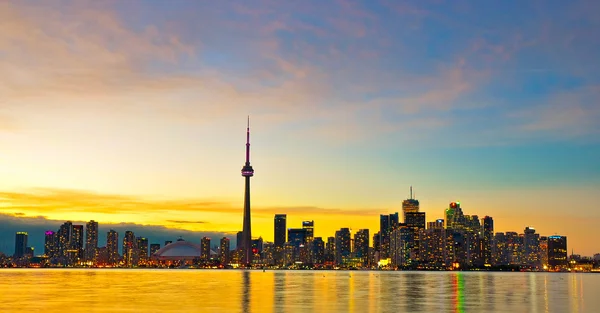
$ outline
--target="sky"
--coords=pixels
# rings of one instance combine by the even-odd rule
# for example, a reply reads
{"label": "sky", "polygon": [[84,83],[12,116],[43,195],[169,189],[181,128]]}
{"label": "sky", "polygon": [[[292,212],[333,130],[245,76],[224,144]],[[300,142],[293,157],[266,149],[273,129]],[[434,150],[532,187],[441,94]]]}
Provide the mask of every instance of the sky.
{"label": "sky", "polygon": [[[140,226],[140,235],[151,237],[157,230],[198,242],[203,234],[232,236],[242,228],[244,180],[240,173],[244,160],[246,120],[250,115],[251,139],[253,235],[273,240],[273,214],[288,214],[288,227],[300,227],[302,220],[315,220],[315,236],[331,237],[338,228],[379,230],[379,214],[399,213],[412,185],[429,222],[442,217],[450,201],[460,201],[465,214],[494,217],[495,231],[521,231],[529,225],[543,235],[568,235],[568,249],[587,256],[600,252],[600,242],[591,238],[600,222],[600,39],[599,1],[273,1],[25,1],[1,1],[0,7],[0,228],[17,225],[58,225],[65,221],[99,220],[101,227]],[[0,238],[0,251],[12,253],[15,235]],[[35,233],[29,239],[41,243],[43,235]]]}

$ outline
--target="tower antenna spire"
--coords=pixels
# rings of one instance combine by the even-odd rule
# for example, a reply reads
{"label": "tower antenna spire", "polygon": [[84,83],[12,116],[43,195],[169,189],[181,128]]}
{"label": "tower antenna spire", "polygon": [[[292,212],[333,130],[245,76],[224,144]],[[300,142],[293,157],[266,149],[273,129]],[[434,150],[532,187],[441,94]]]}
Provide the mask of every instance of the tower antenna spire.
{"label": "tower antenna spire", "polygon": [[410,186],[410,199],[413,199],[413,193],[412,186]]}

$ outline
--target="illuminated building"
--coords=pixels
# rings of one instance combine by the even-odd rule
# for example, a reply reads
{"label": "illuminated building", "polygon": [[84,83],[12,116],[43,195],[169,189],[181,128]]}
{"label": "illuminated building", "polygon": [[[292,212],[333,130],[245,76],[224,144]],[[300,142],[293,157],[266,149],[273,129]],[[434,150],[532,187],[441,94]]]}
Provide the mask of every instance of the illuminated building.
{"label": "illuminated building", "polygon": [[516,232],[506,232],[506,248],[508,253],[509,259],[509,265],[519,265],[523,264],[523,236],[519,236]]}
{"label": "illuminated building", "polygon": [[262,237],[258,237],[260,238],[256,238],[251,241],[251,250],[253,258],[253,260],[260,260],[260,255],[262,254],[263,250],[263,241]]}
{"label": "illuminated building", "polygon": [[219,257],[221,264],[229,264],[230,260],[230,242],[229,238],[225,237],[222,237],[220,241]]}
{"label": "illuminated building", "polygon": [[153,243],[155,244],[150,244],[150,247],[149,258],[153,258],[151,257],[161,248],[160,245],[161,244]]}
{"label": "illuminated building", "polygon": [[250,196],[250,179],[255,172],[250,164],[250,142],[249,119],[248,117],[246,150],[246,160],[241,172],[245,180],[244,212],[243,217],[243,229],[241,241],[241,245],[238,241],[238,246],[241,246],[243,252],[243,257],[242,262],[244,265],[248,265],[252,263],[253,258],[251,244],[252,237],[251,232],[251,219]]}
{"label": "illuminated building", "polygon": [[548,237],[544,236],[541,236],[539,242],[539,257],[540,263],[542,267],[547,269],[548,265]]}
{"label": "illuminated building", "polygon": [[69,253],[71,242],[72,230],[73,226],[71,222],[68,221],[61,225],[58,231],[58,252],[62,264],[69,263]]}
{"label": "illuminated building", "polygon": [[211,241],[209,237],[203,237],[201,240],[201,258],[205,260],[211,259],[210,258],[210,241]]}
{"label": "illuminated building", "polygon": [[300,258],[300,246],[302,246],[307,243],[306,242],[306,234],[307,230],[303,228],[289,228],[288,231],[288,241],[294,248],[294,260],[299,262]]}
{"label": "illuminated building", "polygon": [[293,264],[296,260],[295,257],[296,251],[295,253],[296,249],[290,242],[288,242],[284,245],[283,252],[283,262],[284,266],[289,266]]}
{"label": "illuminated building", "polygon": [[188,263],[192,261],[201,257],[201,246],[184,240],[179,238],[176,242],[170,244],[163,247],[156,252],[154,256],[157,260],[168,263],[171,262],[186,261],[184,262]]}
{"label": "illuminated building", "polygon": [[70,247],[71,257],[74,262],[77,262],[83,260],[84,240],[84,236],[83,225],[72,225],[72,230]]}
{"label": "illuminated building", "polygon": [[34,247],[27,246],[25,250],[25,252],[24,257],[31,258],[35,257],[34,256]]}
{"label": "illuminated building", "polygon": [[361,229],[355,233],[354,238],[354,247],[353,251],[354,253],[354,257],[358,258],[362,260],[362,266],[368,266],[369,260],[369,242],[370,238],[368,229]]}
{"label": "illuminated building", "polygon": [[106,265],[109,263],[108,258],[108,251],[106,246],[104,247],[98,247],[96,250],[96,254],[95,259],[96,264],[101,265]]}
{"label": "illuminated building", "polygon": [[149,243],[147,238],[143,237],[138,237],[136,238],[137,248],[137,252],[138,262],[145,263],[148,261],[148,255]]}
{"label": "illuminated building", "polygon": [[85,260],[87,261],[94,262],[96,255],[96,250],[98,246],[98,222],[91,220],[86,225],[86,238],[85,255],[86,253]]}
{"label": "illuminated building", "polygon": [[335,253],[336,249],[335,244],[335,237],[327,237],[327,242],[325,246],[325,263],[330,264],[334,264],[335,260]]}
{"label": "illuminated building", "polygon": [[273,242],[264,242],[263,245],[263,250],[261,254],[261,264],[269,266],[271,266],[275,264],[275,259],[274,259],[276,251],[276,248]]}
{"label": "illuminated building", "polygon": [[49,230],[45,232],[45,238],[44,253],[47,257],[51,259],[57,256],[58,251],[57,242],[58,241],[56,232]]}
{"label": "illuminated building", "polygon": [[236,250],[240,250],[241,252],[242,248],[243,233],[242,231],[238,231],[236,235]]}
{"label": "illuminated building", "polygon": [[427,225],[427,229],[435,229],[444,228],[444,219],[437,219],[436,221],[432,222],[428,222]]}
{"label": "illuminated building", "polygon": [[322,238],[323,237],[315,237],[313,241],[312,242],[312,251],[311,258],[312,256],[312,261],[311,263],[318,265],[326,263],[325,262],[325,244]]}
{"label": "illuminated building", "polygon": [[274,243],[276,247],[283,247],[286,241],[286,218],[287,218],[286,214],[276,214],[274,218]]}
{"label": "illuminated building", "polygon": [[119,262],[120,256],[118,250],[118,233],[115,231],[111,229],[107,234],[107,242],[106,247],[107,259],[107,263],[111,265],[115,265]]}
{"label": "illuminated building", "polygon": [[394,268],[405,267],[412,265],[411,262],[411,253],[413,250],[414,242],[414,229],[405,225],[406,224],[402,224],[393,230],[390,237],[390,256],[389,256],[391,263],[390,265]]}
{"label": "illuminated building", "polygon": [[442,268],[446,260],[446,241],[445,230],[441,224],[434,224],[432,228],[419,230],[419,234],[420,240],[419,239],[420,264],[422,264],[429,267]]}
{"label": "illuminated building", "polygon": [[531,227],[526,227],[524,231],[523,244],[523,252],[524,250],[523,259],[523,264],[532,267],[540,267],[539,252],[539,234],[536,234],[535,229]]}
{"label": "illuminated building", "polygon": [[343,263],[343,258],[349,257],[351,252],[351,237],[349,228],[341,228],[340,230],[336,231],[335,236],[335,262],[339,265]]}
{"label": "illuminated building", "polygon": [[497,232],[494,237],[492,249],[492,256],[493,262],[491,263],[495,266],[501,266],[510,264],[510,259],[507,247],[507,242],[505,234],[502,232]]}
{"label": "illuminated building", "polygon": [[483,221],[481,242],[480,240],[481,248],[480,247],[482,263],[486,264],[492,264],[492,247],[494,236],[494,223],[492,217],[486,216],[481,220]]}
{"label": "illuminated building", "polygon": [[122,252],[123,260],[126,266],[132,266],[137,265],[137,241],[135,236],[132,231],[126,231],[123,240],[122,248]]}
{"label": "illuminated building", "polygon": [[302,228],[306,230],[306,242],[312,241],[314,237],[314,221],[303,221],[302,224]]}
{"label": "illuminated building", "polygon": [[380,215],[380,237],[379,241],[380,253],[380,258],[388,258],[390,251],[390,235],[393,229],[397,228],[399,224],[398,212],[387,215]]}
{"label": "illuminated building", "polygon": [[556,236],[548,236],[548,264],[549,268],[554,269],[562,269],[568,267],[567,252],[567,236]]}
{"label": "illuminated building", "polygon": [[28,232],[17,232],[15,238],[15,249],[14,258],[21,258],[25,256],[27,251],[28,236]]}
{"label": "illuminated building", "polygon": [[446,228],[459,229],[463,228],[465,222],[464,217],[462,210],[460,206],[460,202],[451,202],[449,206],[445,212]]}
{"label": "illuminated building", "polygon": [[406,214],[409,213],[415,213],[419,212],[419,201],[413,198],[412,187],[411,185],[410,190],[410,199],[404,200],[402,204],[403,215],[404,219],[404,223],[407,223],[407,219]]}
{"label": "illuminated building", "polygon": [[409,238],[413,241],[407,244],[410,246],[410,253],[411,263],[415,264],[420,261],[420,230],[426,229],[425,228],[426,215],[425,212],[407,212],[405,217],[406,219],[405,227],[409,228],[412,234]]}

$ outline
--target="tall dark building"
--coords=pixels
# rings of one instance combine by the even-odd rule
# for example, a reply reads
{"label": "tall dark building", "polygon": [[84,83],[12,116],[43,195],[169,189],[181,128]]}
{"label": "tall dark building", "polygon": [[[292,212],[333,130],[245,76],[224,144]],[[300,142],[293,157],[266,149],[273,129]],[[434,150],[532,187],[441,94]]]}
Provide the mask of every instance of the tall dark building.
{"label": "tall dark building", "polygon": [[312,242],[312,249],[311,254],[312,260],[312,264],[323,264],[325,261],[325,244],[322,238],[323,237],[315,237],[313,241]]}
{"label": "tall dark building", "polygon": [[56,257],[57,255],[57,233],[53,231],[49,230],[45,232],[45,238],[44,253],[47,257],[52,258]]}
{"label": "tall dark building", "polygon": [[482,224],[482,236],[480,241],[481,245],[480,252],[481,250],[481,259],[484,264],[493,264],[492,257],[492,246],[494,235],[494,223],[492,217],[484,216]]}
{"label": "tall dark building", "polygon": [[15,251],[14,256],[15,258],[19,258],[24,257],[27,251],[28,236],[28,232],[18,232],[16,233],[15,242]]}
{"label": "tall dark building", "polygon": [[276,214],[274,218],[274,243],[276,247],[283,247],[286,241],[286,218],[287,218],[286,214]]}
{"label": "tall dark building", "polygon": [[148,261],[148,257],[149,243],[147,238],[143,237],[137,237],[136,240],[137,242],[138,260],[144,262]]}
{"label": "tall dark building", "polygon": [[534,228],[530,227],[526,227],[524,231],[523,242],[523,261],[522,263],[528,266],[534,267],[538,267],[542,264],[540,263],[539,250],[539,234],[537,234]]}
{"label": "tall dark building", "polygon": [[230,259],[230,242],[229,238],[225,237],[223,237],[220,241],[220,250],[219,248],[220,254],[220,260],[221,264],[225,265],[229,263]]}
{"label": "tall dark building", "polygon": [[210,258],[210,241],[211,241],[209,237],[203,237],[201,240],[201,258],[205,260],[211,259]]}
{"label": "tall dark building", "polygon": [[246,154],[246,160],[244,165],[241,171],[242,175],[245,179],[245,188],[244,207],[243,226],[242,245],[243,254],[242,263],[247,265],[251,264],[252,260],[252,255],[251,242],[252,238],[251,231],[251,219],[250,196],[250,179],[253,175],[254,171],[250,163],[250,140],[249,121],[248,117],[247,133]]}
{"label": "tall dark building", "polygon": [[335,258],[337,264],[343,264],[345,258],[349,257],[351,252],[351,236],[349,228],[342,228],[335,233]]}
{"label": "tall dark building", "polygon": [[392,230],[398,227],[399,223],[399,215],[396,211],[396,213],[387,215],[380,215],[380,238],[379,242],[380,250],[380,258],[384,259],[389,257],[390,247],[390,237]]}
{"label": "tall dark building", "polygon": [[71,251],[73,254],[74,261],[78,261],[83,259],[84,243],[83,245],[84,239],[84,234],[83,225],[73,225],[72,228],[71,244],[70,245]]}
{"label": "tall dark building", "polygon": [[548,266],[552,269],[557,269],[566,267],[568,265],[567,252],[567,236],[554,236],[548,236]]}
{"label": "tall dark building", "polygon": [[426,221],[425,223],[426,217],[425,212],[407,212],[405,216],[405,225],[408,227],[420,229],[425,229]]}
{"label": "tall dark building", "polygon": [[294,247],[298,247],[306,243],[307,235],[307,230],[303,228],[291,228],[289,229],[288,230],[288,240]]}
{"label": "tall dark building", "polygon": [[58,238],[58,253],[61,258],[63,262],[67,260],[69,256],[73,226],[71,222],[68,221],[63,224],[60,227],[57,234]]}
{"label": "tall dark building", "polygon": [[236,250],[240,250],[240,252],[243,248],[243,233],[242,231],[238,231],[236,235]]}
{"label": "tall dark building", "polygon": [[356,258],[359,258],[363,260],[363,266],[367,266],[369,258],[369,245],[370,237],[368,229],[359,229],[354,236],[354,248],[353,250]]}
{"label": "tall dark building", "polygon": [[91,220],[86,225],[86,236],[85,257],[86,261],[91,261],[91,262],[95,261],[96,255],[96,251],[98,247],[98,222]]}
{"label": "tall dark building", "polygon": [[306,229],[306,241],[312,241],[314,238],[314,221],[303,221],[302,224],[302,228],[305,229]]}
{"label": "tall dark building", "polygon": [[107,234],[107,241],[106,245],[107,255],[107,262],[112,265],[117,264],[119,261],[120,255],[119,257],[118,246],[118,233],[115,231],[111,229]]}
{"label": "tall dark building", "polygon": [[137,241],[135,236],[132,231],[126,231],[123,239],[122,252],[123,260],[127,266],[132,266],[137,263]]}

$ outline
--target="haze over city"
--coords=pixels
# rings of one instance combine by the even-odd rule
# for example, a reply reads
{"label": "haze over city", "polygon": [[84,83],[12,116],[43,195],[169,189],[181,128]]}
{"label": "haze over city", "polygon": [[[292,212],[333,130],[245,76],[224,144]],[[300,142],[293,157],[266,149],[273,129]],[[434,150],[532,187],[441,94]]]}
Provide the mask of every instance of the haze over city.
{"label": "haze over city", "polygon": [[[600,244],[590,238],[600,222],[600,141],[600,90],[599,39],[594,30],[600,28],[597,2],[440,2],[426,6],[417,1],[399,3],[391,1],[272,2],[268,1],[213,3],[185,1],[157,2],[18,1],[0,3],[0,225],[11,234],[5,241],[14,242],[15,225],[58,225],[66,221],[98,220],[103,227],[124,222],[150,226],[147,231],[171,234],[230,236],[242,230],[244,149],[247,115],[251,115],[252,143],[252,233],[272,242],[274,213],[287,214],[289,227],[299,227],[303,220],[315,220],[315,236],[329,236],[341,227],[379,229],[379,215],[399,212],[411,185],[429,222],[442,217],[450,202],[460,201],[465,214],[492,215],[496,231],[522,231],[527,225],[546,235],[559,234],[569,236],[569,251],[589,256],[600,251]],[[0,249],[12,252],[3,242]]]}

